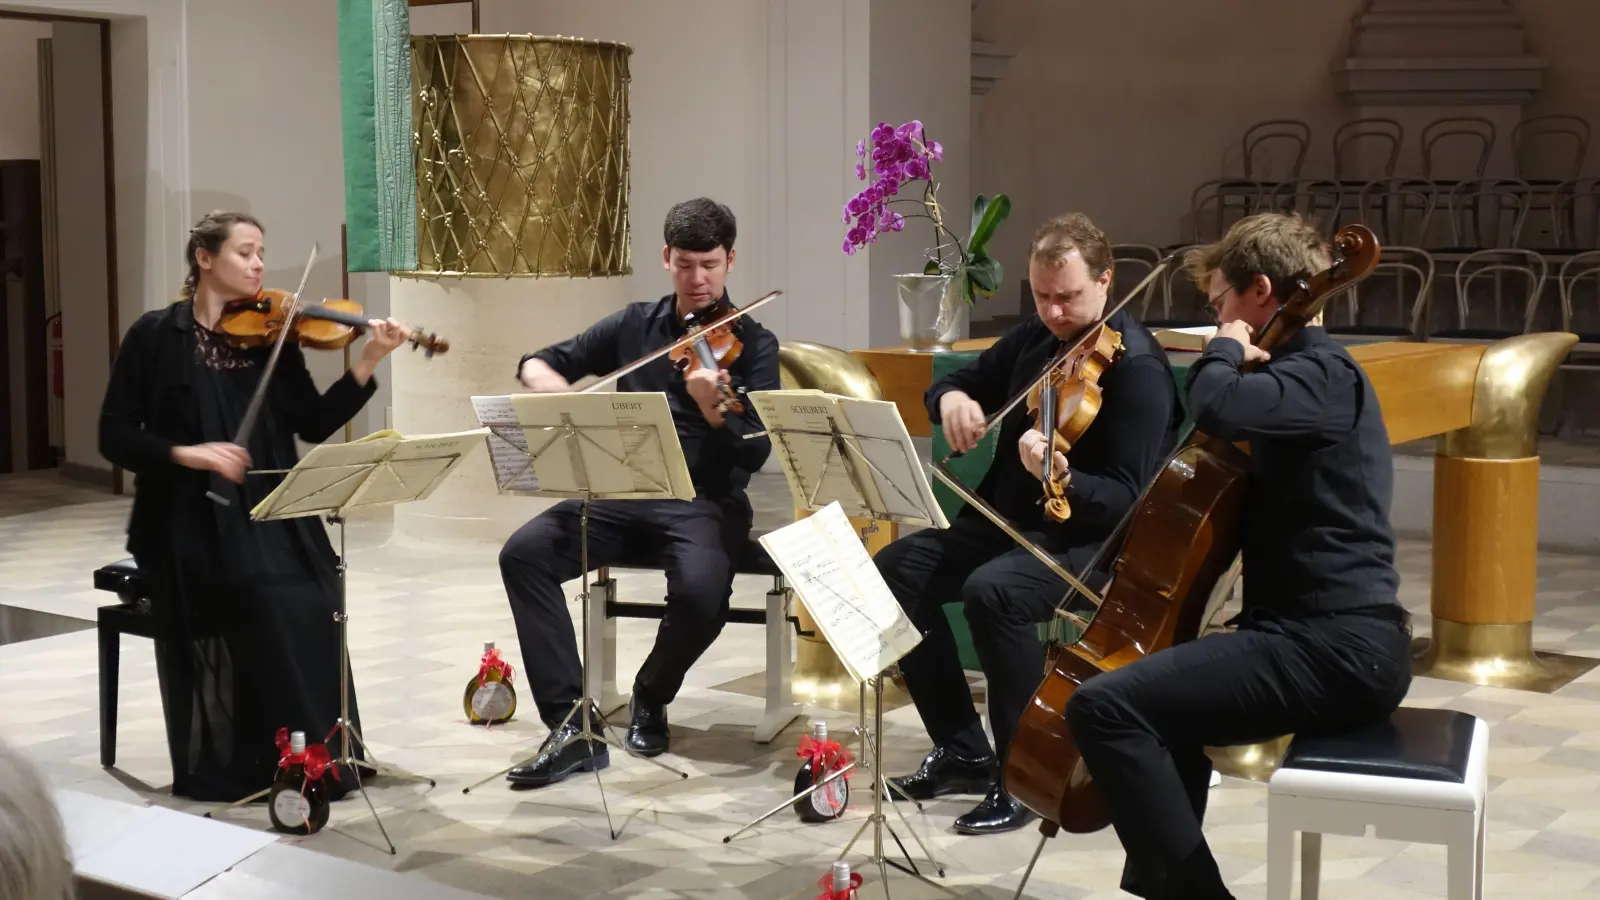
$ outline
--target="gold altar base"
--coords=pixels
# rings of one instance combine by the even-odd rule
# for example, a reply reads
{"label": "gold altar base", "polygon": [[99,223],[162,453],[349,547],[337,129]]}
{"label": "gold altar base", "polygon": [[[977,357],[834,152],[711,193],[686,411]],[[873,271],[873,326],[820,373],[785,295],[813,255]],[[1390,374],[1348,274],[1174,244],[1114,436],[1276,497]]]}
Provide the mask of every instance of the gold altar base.
{"label": "gold altar base", "polygon": [[1207,754],[1219,774],[1263,783],[1267,782],[1281,763],[1294,735],[1285,735],[1272,740],[1255,744],[1206,748]]}
{"label": "gold altar base", "polygon": [[1575,656],[1536,653],[1532,646],[1532,622],[1510,623],[1461,623],[1435,617],[1430,638],[1418,638],[1413,644],[1413,674],[1465,683],[1547,693],[1552,693],[1599,665],[1600,660]]}

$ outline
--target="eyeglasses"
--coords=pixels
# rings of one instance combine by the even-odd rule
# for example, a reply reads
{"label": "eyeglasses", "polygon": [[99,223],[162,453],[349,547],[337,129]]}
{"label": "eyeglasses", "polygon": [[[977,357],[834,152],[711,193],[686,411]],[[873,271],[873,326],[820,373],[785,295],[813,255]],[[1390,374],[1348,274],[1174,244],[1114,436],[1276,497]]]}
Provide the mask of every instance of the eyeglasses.
{"label": "eyeglasses", "polygon": [[1214,324],[1221,325],[1220,307],[1223,300],[1228,294],[1234,290],[1234,286],[1230,286],[1214,297],[1208,296],[1208,301],[1205,307],[1205,311]]}

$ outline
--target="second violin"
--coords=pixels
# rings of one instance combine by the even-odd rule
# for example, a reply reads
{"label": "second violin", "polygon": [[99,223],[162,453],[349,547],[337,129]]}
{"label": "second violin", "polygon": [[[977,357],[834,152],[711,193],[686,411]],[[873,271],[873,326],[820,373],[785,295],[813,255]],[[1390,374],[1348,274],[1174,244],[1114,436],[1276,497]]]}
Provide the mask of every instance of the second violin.
{"label": "second violin", "polygon": [[[672,350],[669,355],[673,364],[684,377],[701,368],[717,371],[731,367],[741,356],[744,346],[740,338],[743,328],[743,318],[728,318],[736,309],[726,297],[703,309],[686,314],[684,324],[693,340]],[[730,382],[718,382],[722,399],[717,409],[722,412],[743,413],[744,407]]]}

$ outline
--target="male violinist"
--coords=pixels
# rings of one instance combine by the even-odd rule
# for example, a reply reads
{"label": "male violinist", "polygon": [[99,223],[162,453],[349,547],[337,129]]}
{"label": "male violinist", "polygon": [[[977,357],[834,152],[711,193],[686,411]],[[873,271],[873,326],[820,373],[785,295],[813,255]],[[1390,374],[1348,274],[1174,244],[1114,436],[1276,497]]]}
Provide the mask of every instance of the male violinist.
{"label": "male violinist", "polygon": [[[1011,735],[1043,672],[1044,652],[1036,626],[1049,620],[1070,586],[981,512],[969,506],[945,529],[924,529],[893,542],[874,558],[897,601],[925,637],[900,663],[905,682],[934,746],[916,773],[891,780],[898,791],[917,800],[949,794],[985,795],[975,808],[954,820],[958,833],[977,834],[1008,832],[1029,823],[1034,815],[1002,791],[999,777]],[[1070,572],[1081,577],[1098,550],[1160,467],[1181,423],[1174,376],[1161,346],[1125,309],[1106,323],[1120,334],[1126,352],[1101,376],[1102,408],[1068,455],[1053,450],[1055,475],[1065,480],[1071,516],[1059,524],[1043,515],[1041,470],[1046,441],[1020,402],[1001,422],[995,459],[975,493]],[[1030,243],[1029,278],[1037,313],[1010,330],[969,365],[931,386],[924,398],[931,420],[941,424],[953,450],[972,451],[982,437],[986,418],[1036,381],[1049,362],[1104,317],[1113,274],[1112,249],[1104,234],[1083,214],[1070,214],[1043,223]],[[987,709],[994,742],[992,749],[974,705],[944,606],[961,603],[987,683]]]}
{"label": "male violinist", "polygon": [[1240,220],[1219,243],[1189,251],[1186,262],[1221,325],[1187,376],[1188,408],[1198,430],[1215,438],[1249,444],[1251,468],[1243,525],[1243,612],[1231,622],[1236,630],[1181,644],[1086,681],[1067,704],[1067,719],[1087,767],[1104,798],[1127,856],[1122,888],[1146,898],[1230,898],[1201,830],[1211,768],[1203,747],[1254,743],[1286,734],[1345,729],[1386,718],[1402,701],[1411,681],[1409,616],[1398,601],[1390,511],[1393,475],[1390,443],[1374,390],[1359,364],[1315,322],[1268,353],[1252,344],[1300,281],[1331,266],[1330,247],[1312,225],[1296,216],[1264,214]]}
{"label": "male violinist", "polygon": [[[664,356],[619,379],[616,391],[666,392],[696,494],[694,500],[595,500],[589,508],[588,565],[600,568],[639,551],[654,552],[663,560],[667,584],[666,606],[655,644],[635,676],[625,747],[642,756],[656,756],[668,750],[670,734],[666,713],[689,669],[719,636],[728,614],[734,564],[751,530],[753,513],[745,491],[751,474],[760,469],[772,449],[767,437],[744,438],[763,429],[752,406],[745,401],[743,413],[721,410],[723,384],[736,392],[780,389],[777,337],[748,316],[742,316],[742,353],[727,370],[694,369],[686,378]],[[582,695],[579,651],[562,583],[580,577],[579,500],[564,500],[531,520],[510,537],[498,558],[523,654],[524,670],[541,718],[552,729],[539,758],[507,773],[514,786],[540,787],[561,781],[576,771],[593,771],[609,765],[608,747],[600,741],[575,740],[553,753],[560,741],[581,729],[581,714],[557,728]],[[705,197],[676,204],[665,218],[662,260],[674,290],[658,300],[633,303],[572,338],[522,357],[516,373],[520,383],[535,392],[566,392],[580,377],[606,375],[686,335],[685,316],[703,311],[709,320],[730,306],[724,284],[735,263],[736,218],[728,208]]]}

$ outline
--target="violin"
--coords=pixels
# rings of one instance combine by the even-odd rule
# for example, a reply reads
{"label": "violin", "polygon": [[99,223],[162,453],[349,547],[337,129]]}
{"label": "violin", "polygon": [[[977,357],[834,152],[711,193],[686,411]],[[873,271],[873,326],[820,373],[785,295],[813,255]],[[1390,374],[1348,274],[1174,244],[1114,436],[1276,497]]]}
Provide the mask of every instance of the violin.
{"label": "violin", "polygon": [[[1047,655],[1046,672],[1017,725],[1002,775],[1005,792],[1042,817],[1041,831],[1046,839],[1062,830],[1088,834],[1110,825],[1109,811],[1085,768],[1065,718],[1066,705],[1077,688],[1091,677],[1121,667],[1172,645],[1196,639],[1219,583],[1241,550],[1240,526],[1251,468],[1245,449],[1192,430],[1102,546],[1091,569],[1115,553],[1112,576],[1101,597],[1075,585],[1097,608],[1072,646],[1053,645]],[[1366,278],[1376,266],[1380,252],[1376,237],[1363,225],[1348,225],[1334,236],[1335,260],[1330,268],[1298,283],[1254,343],[1267,351],[1289,340],[1320,313],[1328,298]],[[1071,620],[1079,617],[1058,607],[1058,615]],[[1061,607],[1078,594],[1068,591]]]}
{"label": "violin", "polygon": [[1044,453],[1041,472],[1045,513],[1053,522],[1065,522],[1071,514],[1066,492],[1069,479],[1054,471],[1054,452],[1067,454],[1093,422],[1101,407],[1102,390],[1099,384],[1100,377],[1121,358],[1125,350],[1120,334],[1102,321],[1090,329],[1079,341],[1059,354],[1049,367],[1045,376],[1029,390],[1027,408],[1035,429],[1048,438],[1052,447]]}
{"label": "violin", "polygon": [[[743,346],[734,327],[740,318],[780,296],[782,290],[774,290],[740,309],[720,301],[692,318],[690,332],[666,346],[653,351],[604,376],[582,389],[580,393],[595,391],[603,385],[611,384],[663,356],[671,356],[675,366],[682,370],[703,364],[717,369],[730,364],[742,353]],[[732,393],[731,388],[725,386],[723,404],[732,403],[727,409],[742,411],[743,407]],[[704,358],[692,345],[703,342],[709,352]],[[684,364],[679,359],[691,355],[693,359]]]}
{"label": "violin", "polygon": [[[716,371],[729,369],[740,357],[744,346],[740,338],[744,321],[738,318],[728,319],[728,314],[736,310],[725,297],[703,309],[689,313],[683,318],[690,342],[672,349],[668,355],[674,366],[684,377],[701,368]],[[745,409],[730,383],[719,381],[719,390],[722,396],[718,406],[720,412],[742,414]]]}
{"label": "violin", "polygon": [[[239,347],[258,347],[276,343],[287,321],[291,330],[290,337],[303,347],[320,350],[339,350],[349,345],[368,325],[370,317],[364,315],[360,304],[348,299],[330,299],[317,303],[302,303],[289,315],[297,295],[278,289],[262,289],[254,298],[234,300],[225,304],[214,329]],[[422,349],[428,357],[449,351],[449,340],[414,330],[408,341],[414,349]]]}

